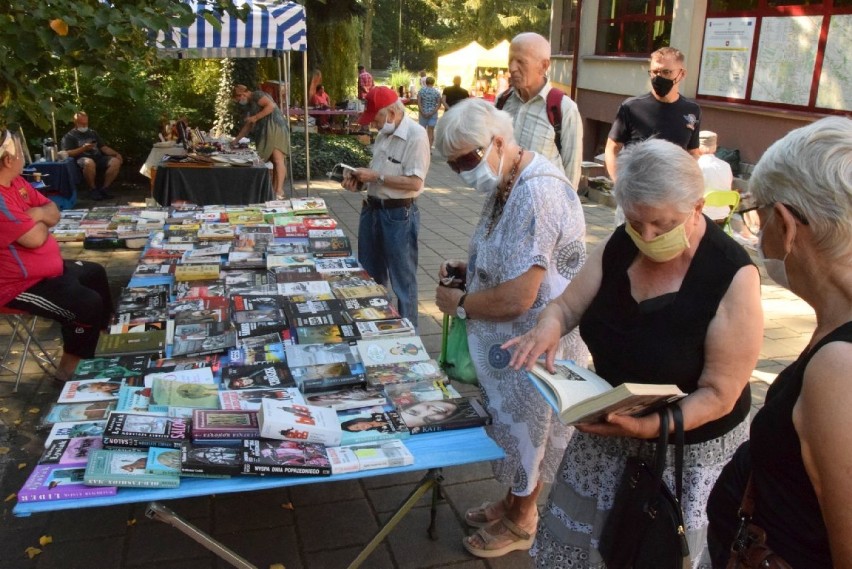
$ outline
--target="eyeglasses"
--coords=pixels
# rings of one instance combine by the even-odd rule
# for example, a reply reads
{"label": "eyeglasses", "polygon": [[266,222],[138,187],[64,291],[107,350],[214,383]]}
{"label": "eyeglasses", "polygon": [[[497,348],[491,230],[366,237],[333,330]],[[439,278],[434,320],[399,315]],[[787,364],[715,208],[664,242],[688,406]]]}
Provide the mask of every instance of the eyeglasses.
{"label": "eyeglasses", "polygon": [[[754,235],[758,235],[761,228],[761,222],[757,211],[759,210],[771,207],[775,202],[764,205],[756,206],[744,209],[739,212],[747,229]],[[793,217],[803,225],[809,225],[807,218],[795,208],[786,203],[780,202],[790,213]]]}
{"label": "eyeglasses", "polygon": [[676,76],[683,69],[656,69],[654,70],[648,70],[648,76],[653,77],[659,75],[665,78],[672,78]]}
{"label": "eyeglasses", "polygon": [[457,174],[464,171],[468,171],[474,169],[482,160],[484,156],[484,147],[477,147],[477,148],[469,152],[454,159],[448,160],[447,161],[448,166]]}

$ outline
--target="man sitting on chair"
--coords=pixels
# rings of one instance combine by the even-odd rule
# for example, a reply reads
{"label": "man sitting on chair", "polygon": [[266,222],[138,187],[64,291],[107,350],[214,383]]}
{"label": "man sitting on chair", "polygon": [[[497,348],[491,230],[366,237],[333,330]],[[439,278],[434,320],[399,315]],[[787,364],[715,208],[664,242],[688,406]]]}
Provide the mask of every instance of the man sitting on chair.
{"label": "man sitting on chair", "polygon": [[[112,198],[106,191],[116,178],[123,162],[121,155],[115,150],[106,145],[96,131],[88,128],[89,120],[88,115],[82,111],[74,114],[75,128],[68,132],[63,138],[61,142],[62,149],[68,152],[69,156],[74,158],[82,170],[83,176],[93,199],[98,201]],[[103,176],[103,182],[101,187],[96,186],[97,173]]]}
{"label": "man sitting on chair", "polygon": [[56,375],[56,380],[65,381],[71,377],[80,359],[93,357],[100,332],[109,322],[112,309],[112,302],[106,271],[99,263],[62,260],[59,245],[48,230],[60,220],[60,213],[56,205],[34,189],[21,175],[24,164],[22,143],[8,131],[0,130],[0,306],[55,320],[61,323],[64,351]]}

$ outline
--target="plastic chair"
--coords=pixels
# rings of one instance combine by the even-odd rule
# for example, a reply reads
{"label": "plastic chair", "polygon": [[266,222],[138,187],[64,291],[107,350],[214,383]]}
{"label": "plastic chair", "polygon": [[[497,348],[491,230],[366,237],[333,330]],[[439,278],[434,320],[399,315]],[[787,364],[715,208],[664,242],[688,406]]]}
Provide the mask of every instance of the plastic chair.
{"label": "plastic chair", "polygon": [[[57,365],[53,358],[42,345],[35,333],[38,317],[23,311],[3,306],[0,310],[0,319],[4,320],[11,327],[11,331],[8,342],[0,362],[0,369],[10,372],[16,376],[13,392],[17,392],[28,356],[32,356],[41,368],[48,373],[57,369]],[[19,351],[20,355],[17,359],[17,365],[12,365],[9,357],[13,355]],[[19,350],[13,349],[17,346],[21,346]]]}
{"label": "plastic chair", "polygon": [[[731,235],[732,231],[730,225],[731,218],[738,207],[740,202],[740,194],[732,190],[727,191],[710,191],[704,195],[705,202],[704,207],[707,215],[723,228],[726,233]],[[707,208],[727,208],[727,214],[720,216]]]}

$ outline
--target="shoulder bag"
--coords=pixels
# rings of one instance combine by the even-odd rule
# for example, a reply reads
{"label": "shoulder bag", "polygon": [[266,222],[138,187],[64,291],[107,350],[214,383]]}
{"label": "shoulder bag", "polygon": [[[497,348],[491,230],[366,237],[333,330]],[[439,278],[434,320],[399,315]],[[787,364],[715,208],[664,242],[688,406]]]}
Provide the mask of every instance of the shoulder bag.
{"label": "shoulder bag", "polygon": [[449,378],[464,383],[474,385],[478,384],[475,368],[469,350],[465,320],[445,314],[443,320],[442,346],[439,361],[440,365]]}
{"label": "shoulder bag", "polygon": [[[608,569],[682,569],[691,567],[690,557],[681,507],[684,435],[682,413],[678,404],[659,410],[660,424],[660,434],[657,440],[653,465],[637,456],[628,458],[625,470],[615,495],[613,508],[606,522],[601,535],[599,549]],[[671,416],[674,420],[676,497],[672,494],[663,480],[669,437],[669,422]]]}
{"label": "shoulder bag", "polygon": [[793,568],[778,555],[772,551],[766,543],[766,531],[751,522],[754,511],[755,499],[755,493],[753,475],[750,475],[742,500],[739,512],[740,522],[737,534],[731,546],[731,555],[727,565],[727,569],[791,569]]}

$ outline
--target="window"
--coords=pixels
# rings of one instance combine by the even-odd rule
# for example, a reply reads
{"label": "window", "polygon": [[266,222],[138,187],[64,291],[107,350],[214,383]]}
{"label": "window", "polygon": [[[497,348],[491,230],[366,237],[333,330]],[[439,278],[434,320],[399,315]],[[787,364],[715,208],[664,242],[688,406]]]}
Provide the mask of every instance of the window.
{"label": "window", "polygon": [[554,14],[558,27],[554,32],[552,46],[554,54],[569,55],[573,54],[575,45],[576,33],[578,0],[558,0],[554,5],[561,10],[561,14]]}
{"label": "window", "polygon": [[596,54],[603,55],[646,56],[659,48],[669,46],[674,0],[601,0],[599,5],[598,28],[596,43]]}

